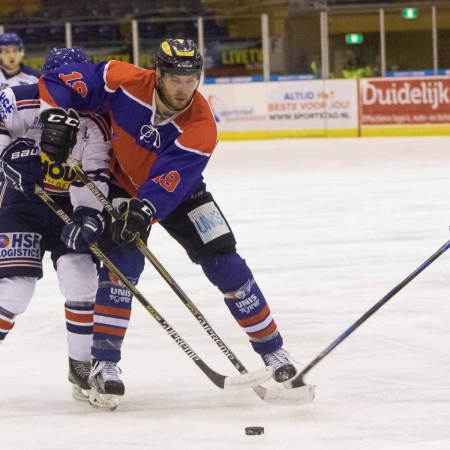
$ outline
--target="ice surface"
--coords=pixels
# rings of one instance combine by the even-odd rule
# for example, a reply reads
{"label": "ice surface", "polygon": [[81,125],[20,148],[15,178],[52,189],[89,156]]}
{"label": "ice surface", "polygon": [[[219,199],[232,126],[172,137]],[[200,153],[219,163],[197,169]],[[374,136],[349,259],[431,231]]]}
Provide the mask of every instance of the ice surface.
{"label": "ice surface", "polygon": [[[2,448],[16,450],[59,449],[254,450],[438,450],[450,448],[450,364],[449,351],[450,252],[442,256],[382,308],[305,377],[307,381],[317,385],[315,402],[299,407],[266,405],[251,391],[222,391],[213,385],[174,343],[139,303],[135,302],[121,365],[127,392],[116,412],[104,413],[71,399],[68,380],[63,300],[49,259],[45,259],[45,275],[27,312],[18,321],[1,348],[0,428]],[[284,140],[220,143],[206,171],[204,178],[233,228],[241,255],[246,258],[267,298],[287,348],[303,365],[310,361],[450,238],[450,137],[402,138]],[[150,248],[250,371],[263,364],[231,317],[217,291],[162,228],[155,226],[150,236]],[[224,374],[238,375],[231,365],[149,263],[138,288],[210,366]],[[264,436],[245,436],[245,426],[265,426]]]}

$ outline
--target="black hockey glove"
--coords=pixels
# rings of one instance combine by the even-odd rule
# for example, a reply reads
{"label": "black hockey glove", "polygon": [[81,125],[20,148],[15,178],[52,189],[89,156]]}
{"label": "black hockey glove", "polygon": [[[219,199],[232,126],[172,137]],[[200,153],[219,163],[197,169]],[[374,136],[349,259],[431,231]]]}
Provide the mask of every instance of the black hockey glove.
{"label": "black hockey glove", "polygon": [[30,139],[20,138],[12,142],[4,149],[0,163],[2,180],[12,187],[24,193],[25,197],[31,200],[35,198],[34,194],[35,184],[42,185],[45,175],[45,167],[41,159],[39,149],[34,140]]}
{"label": "black hockey glove", "polygon": [[65,162],[77,141],[77,133],[80,128],[80,121],[77,113],[73,108],[66,111],[61,108],[52,108],[46,110],[41,113],[41,119],[43,123],[43,127],[40,144],[41,149],[50,159],[58,164]]}
{"label": "black hockey glove", "polygon": [[139,236],[145,243],[147,240],[150,232],[151,224],[151,220],[153,216],[153,211],[142,201],[136,198],[132,198],[120,204],[118,208],[121,218],[115,221],[111,225],[111,232],[114,242],[121,244],[126,251],[131,251],[135,250],[135,241]]}
{"label": "black hockey glove", "polygon": [[96,209],[88,207],[77,207],[71,218],[73,222],[72,224],[66,224],[62,230],[61,239],[66,245],[70,249],[80,252],[85,252],[89,249],[89,245],[96,242],[104,229],[104,220],[102,214]]}

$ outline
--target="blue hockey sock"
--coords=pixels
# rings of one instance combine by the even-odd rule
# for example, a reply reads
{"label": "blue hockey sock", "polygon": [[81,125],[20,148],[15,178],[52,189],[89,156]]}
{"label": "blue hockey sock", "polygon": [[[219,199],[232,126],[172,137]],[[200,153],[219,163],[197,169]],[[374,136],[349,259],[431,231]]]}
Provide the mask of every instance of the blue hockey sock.
{"label": "blue hockey sock", "polygon": [[[94,309],[94,327],[92,355],[95,359],[115,362],[119,362],[121,358],[121,348],[131,315],[132,293],[128,288],[123,287],[115,275],[109,272],[106,267],[102,267],[99,272],[99,284]],[[144,256],[138,251],[126,252],[119,246],[115,246],[104,253],[122,273],[135,285],[144,267]]]}
{"label": "blue hockey sock", "polygon": [[226,304],[235,319],[248,335],[252,346],[257,353],[263,355],[274,351],[282,347],[283,341],[271,314],[269,307],[246,262],[236,253],[223,255],[221,254],[202,259],[199,262],[206,276],[224,295]]}

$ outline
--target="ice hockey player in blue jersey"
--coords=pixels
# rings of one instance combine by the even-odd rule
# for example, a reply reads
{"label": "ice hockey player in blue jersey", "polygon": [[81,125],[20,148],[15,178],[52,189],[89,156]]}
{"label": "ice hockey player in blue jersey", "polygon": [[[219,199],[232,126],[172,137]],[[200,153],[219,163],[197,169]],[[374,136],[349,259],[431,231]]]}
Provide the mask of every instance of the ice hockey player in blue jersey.
{"label": "ice hockey player in blue jersey", "polygon": [[15,33],[5,33],[0,36],[0,91],[8,87],[32,84],[37,82],[40,74],[37,70],[23,64],[22,61],[24,54],[24,48],[23,43],[19,36]]}
{"label": "ice hockey player in blue jersey", "polygon": [[[136,248],[133,241],[138,235],[146,242],[152,223],[158,222],[186,251],[190,259],[200,267],[211,283],[218,287],[232,316],[248,336],[251,346],[274,371],[274,381],[282,382],[294,377],[296,370],[283,347],[283,341],[268,304],[249,267],[236,250],[236,241],[230,226],[211,193],[207,190],[202,174],[217,144],[217,127],[208,102],[197,89],[201,79],[203,58],[192,40],[166,39],[157,50],[155,70],[146,70],[121,61],[111,61],[78,68],[67,66],[52,71],[40,78],[39,87],[43,113],[59,107],[67,110],[109,112],[112,128],[112,154],[110,168],[119,186],[110,185],[110,196],[122,217],[111,224],[112,241],[107,256],[132,283],[136,284],[144,267],[144,257]],[[117,365],[121,358],[121,349],[131,314],[132,294],[103,266],[99,274],[99,286],[94,309],[93,365],[90,380],[91,385],[90,402],[93,406],[114,409],[125,390]],[[41,150],[52,155],[58,155],[58,149],[41,139]],[[48,121],[44,126],[42,137],[53,128]]]}
{"label": "ice hockey player in blue jersey", "polygon": [[[0,188],[0,345],[14,326],[16,318],[25,311],[33,296],[37,280],[43,276],[42,260],[45,251],[49,252],[56,268],[60,291],[65,299],[65,309],[69,362],[69,379],[72,384],[72,395],[79,400],[87,401],[90,388],[88,381],[90,366],[93,326],[93,307],[98,284],[97,268],[86,246],[78,247],[80,251],[69,249],[61,239],[64,224],[34,192],[35,183],[42,184],[46,191],[78,223],[89,224],[89,235],[84,232],[83,241],[95,241],[103,226],[102,207],[84,185],[76,183],[74,174],[68,164],[51,162],[45,155],[40,156],[38,145],[43,127],[40,117],[40,104],[37,84],[25,86],[18,86],[0,91],[0,163],[4,180]],[[107,194],[109,173],[108,166],[110,143],[109,123],[100,116],[85,113],[79,118],[75,112],[73,121],[78,125],[65,137],[73,142],[79,127],[77,143],[73,148],[72,155],[79,160],[102,192]],[[60,66],[70,64],[81,66],[89,63],[87,56],[80,48],[54,49],[49,53],[42,71],[46,73]],[[72,243],[82,238],[66,229]]]}

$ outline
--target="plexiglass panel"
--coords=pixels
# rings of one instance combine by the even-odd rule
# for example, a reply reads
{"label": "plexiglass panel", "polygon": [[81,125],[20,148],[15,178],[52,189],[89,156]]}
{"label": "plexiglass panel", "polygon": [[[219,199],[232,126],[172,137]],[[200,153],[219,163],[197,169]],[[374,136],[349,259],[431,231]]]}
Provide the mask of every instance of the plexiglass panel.
{"label": "plexiglass panel", "polygon": [[450,7],[437,7],[437,19],[438,41],[438,65],[439,69],[449,71],[447,74],[450,75],[450,11]]}
{"label": "plexiglass panel", "polygon": [[304,15],[293,16],[287,19],[286,33],[283,38],[278,38],[282,42],[278,45],[277,38],[271,38],[271,74],[299,74],[304,75],[309,74],[316,78],[322,78],[321,59],[320,12],[315,12]]}
{"label": "plexiglass panel", "polygon": [[404,9],[385,11],[386,49],[386,68],[387,72],[409,71],[433,71],[433,65],[432,22],[431,8],[419,8],[408,11]]}
{"label": "plexiglass panel", "polygon": [[228,19],[204,19],[205,65],[205,77],[262,76],[263,72],[262,38],[261,35],[261,16],[243,17]]}
{"label": "plexiglass panel", "polygon": [[381,75],[380,44],[380,20],[378,11],[347,14],[334,12],[330,12],[328,17],[329,39],[330,74],[330,78],[354,78],[377,77]]}
{"label": "plexiglass panel", "polygon": [[94,63],[96,63],[113,59],[131,62],[132,58],[131,35],[131,25],[127,23],[121,24],[114,22],[101,22],[97,23],[74,23],[72,26],[72,44],[83,48]]}

